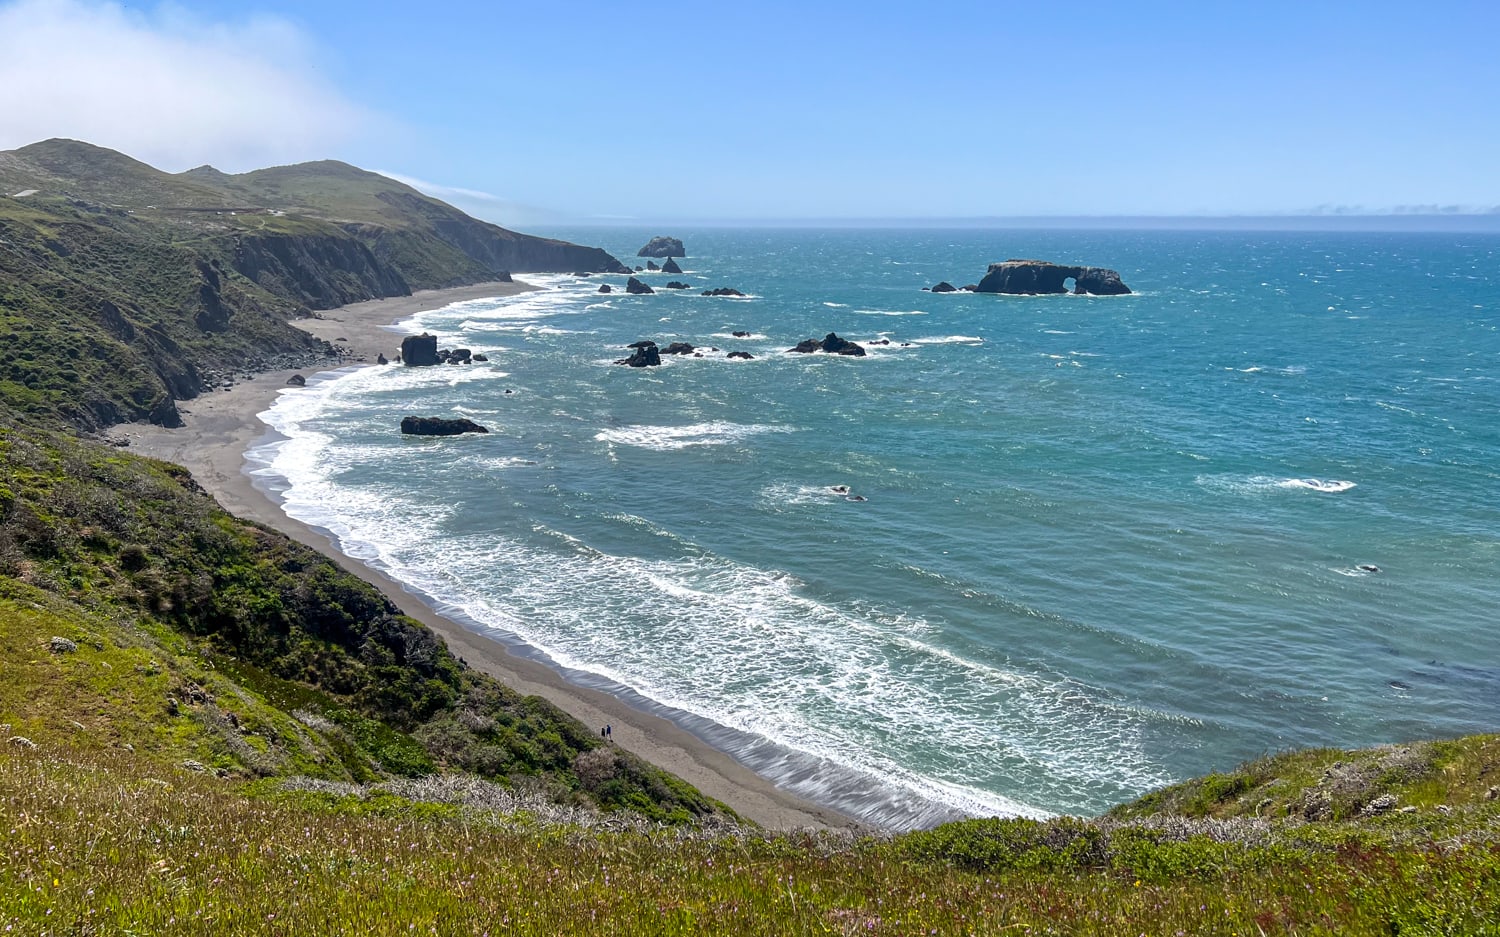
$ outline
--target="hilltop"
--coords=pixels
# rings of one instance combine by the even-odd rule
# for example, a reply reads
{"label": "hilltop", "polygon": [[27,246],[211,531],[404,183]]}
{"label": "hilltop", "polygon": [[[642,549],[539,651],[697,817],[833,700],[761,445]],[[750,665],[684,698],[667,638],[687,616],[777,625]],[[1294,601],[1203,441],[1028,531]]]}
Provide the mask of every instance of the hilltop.
{"label": "hilltop", "polygon": [[0,153],[0,404],[28,419],[89,429],[142,419],[171,426],[178,422],[175,401],[190,399],[235,373],[293,366],[331,358],[336,350],[287,324],[287,320],[360,300],[508,278],[511,272],[625,269],[614,257],[599,249],[523,235],[478,220],[394,180],[338,162],[324,161],[230,175],[206,167],[171,175],[109,149],[69,140],[51,140]]}

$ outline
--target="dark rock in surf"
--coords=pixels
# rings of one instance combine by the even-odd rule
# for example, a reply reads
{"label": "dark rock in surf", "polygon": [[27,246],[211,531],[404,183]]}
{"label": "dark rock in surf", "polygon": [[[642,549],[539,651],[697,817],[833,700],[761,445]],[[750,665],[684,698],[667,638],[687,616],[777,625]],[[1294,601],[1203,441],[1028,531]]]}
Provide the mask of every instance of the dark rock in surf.
{"label": "dark rock in surf", "polygon": [[382,352],[377,355],[377,365],[385,365],[389,363],[388,359],[384,355]]}
{"label": "dark rock in surf", "polygon": [[481,353],[474,353],[471,360],[476,363],[484,363],[489,361],[488,357]]}
{"label": "dark rock in surf", "polygon": [[599,288],[597,292],[604,294],[608,294],[613,292],[613,288],[608,284],[602,284]]}
{"label": "dark rock in surf", "polygon": [[671,342],[665,349],[661,351],[662,354],[671,355],[685,355],[692,354],[695,349],[692,344],[684,342]]}
{"label": "dark rock in surf", "polygon": [[661,270],[661,267],[654,262],[655,261],[648,261],[646,265],[646,270],[654,272]]}
{"label": "dark rock in surf", "polygon": [[286,383],[291,386],[302,387],[306,386],[306,378],[300,374],[293,374],[287,379]]}
{"label": "dark rock in surf", "polygon": [[730,359],[752,360],[754,357],[751,353],[743,351],[733,351],[728,353],[726,357]]}
{"label": "dark rock in surf", "polygon": [[934,293],[948,293],[955,292],[958,290],[951,284],[946,281],[942,281],[932,287],[930,291]]}
{"label": "dark rock in surf", "polygon": [[636,350],[630,357],[616,360],[615,364],[638,368],[643,367],[659,366],[661,364],[660,353],[654,341],[644,340],[628,345]]}
{"label": "dark rock in surf", "polygon": [[489,433],[488,429],[468,419],[447,419],[443,418],[407,416],[401,420],[400,428],[401,434],[428,436],[452,436],[467,433]]}
{"label": "dark rock in surf", "polygon": [[702,296],[715,296],[744,297],[746,294],[736,289],[727,287],[722,287],[702,292]]}
{"label": "dark rock in surf", "polygon": [[437,351],[437,337],[424,333],[417,336],[407,336],[402,340],[401,351],[401,359],[406,366],[430,366],[439,364],[440,360]]}
{"label": "dark rock in surf", "polygon": [[733,337],[744,338],[751,337],[752,333],[748,331],[739,330],[741,331],[733,331],[732,333]]}
{"label": "dark rock in surf", "polygon": [[670,256],[662,266],[662,272],[670,274],[680,274],[683,272],[679,265]]}
{"label": "dark rock in surf", "polygon": [[684,290],[689,289],[689,285],[678,281],[668,281],[663,288],[675,290]]}
{"label": "dark rock in surf", "polygon": [[626,292],[633,295],[639,295],[654,294],[655,292],[651,287],[634,277],[630,277],[626,285]]}

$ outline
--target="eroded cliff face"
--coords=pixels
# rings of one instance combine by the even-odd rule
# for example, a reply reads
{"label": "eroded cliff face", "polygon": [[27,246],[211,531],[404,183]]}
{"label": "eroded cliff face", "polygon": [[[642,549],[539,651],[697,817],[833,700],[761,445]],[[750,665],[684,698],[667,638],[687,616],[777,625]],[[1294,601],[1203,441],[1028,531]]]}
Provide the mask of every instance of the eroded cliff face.
{"label": "eroded cliff face", "polygon": [[324,233],[294,234],[238,234],[233,236],[231,262],[235,271],[272,293],[290,299],[311,309],[325,309],[369,299],[410,294],[411,289],[400,273],[390,264],[383,261],[358,237],[334,229]]}
{"label": "eroded cliff face", "polygon": [[1109,268],[1060,265],[1043,261],[1012,259],[1004,262],[991,264],[986,275],[977,286],[975,292],[1017,294],[1059,294],[1069,292],[1065,281],[1072,278],[1075,284],[1072,293],[1079,295],[1121,295],[1130,293],[1117,272]]}

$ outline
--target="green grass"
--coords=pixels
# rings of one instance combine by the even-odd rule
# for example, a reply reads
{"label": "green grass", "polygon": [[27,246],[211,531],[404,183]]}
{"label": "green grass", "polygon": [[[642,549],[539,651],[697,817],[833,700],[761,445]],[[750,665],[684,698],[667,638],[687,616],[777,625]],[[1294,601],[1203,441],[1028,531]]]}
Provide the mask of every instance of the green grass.
{"label": "green grass", "polygon": [[[128,754],[11,750],[0,756],[0,927],[30,934],[886,934],[1491,934],[1500,932],[1500,850],[1492,834],[1444,843],[1367,842],[1243,847],[1209,840],[1136,835],[1130,847],[1103,861],[1093,849],[1066,850],[1040,864],[960,860],[984,825],[964,824],[946,834],[947,848],[930,851],[933,835],[862,840],[839,836],[590,829],[529,823],[512,815],[384,797],[270,794],[203,774],[152,769]],[[1086,824],[1012,821],[1020,839],[1077,834]]]}

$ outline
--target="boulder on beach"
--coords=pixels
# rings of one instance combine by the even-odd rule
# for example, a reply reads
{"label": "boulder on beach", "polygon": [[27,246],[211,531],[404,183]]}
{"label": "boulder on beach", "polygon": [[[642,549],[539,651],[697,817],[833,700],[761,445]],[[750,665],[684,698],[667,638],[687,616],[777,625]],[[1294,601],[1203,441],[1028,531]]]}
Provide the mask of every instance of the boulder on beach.
{"label": "boulder on beach", "polygon": [[387,359],[382,352],[377,355],[377,365],[385,365],[389,363]]}
{"label": "boulder on beach", "polygon": [[401,434],[429,436],[452,436],[467,433],[489,433],[488,429],[468,419],[451,419],[432,417],[407,416],[402,419],[400,427]]}
{"label": "boulder on beach", "polygon": [[404,337],[401,344],[401,361],[408,366],[430,366],[439,364],[440,360],[437,351],[437,337],[424,332],[420,335]]}
{"label": "boulder on beach", "polygon": [[653,238],[637,252],[637,257],[656,257],[661,258],[682,257],[686,256],[683,242],[679,239],[670,237],[658,236]]}
{"label": "boulder on beach", "polygon": [[626,287],[626,292],[630,294],[637,295],[654,294],[655,291],[650,287],[635,277],[631,276],[627,282]]}
{"label": "boulder on beach", "polygon": [[634,353],[627,358],[615,360],[615,364],[638,368],[642,367],[659,366],[661,362],[659,349],[654,341],[642,340],[627,346],[635,349]]}
{"label": "boulder on beach", "polygon": [[306,384],[306,378],[300,374],[293,374],[287,379],[286,384],[299,387],[304,387]]}
{"label": "boulder on beach", "polygon": [[1060,265],[1045,261],[1012,259],[1004,262],[991,264],[985,276],[976,287],[975,292],[1014,294],[1060,294],[1069,292],[1065,280],[1074,279],[1074,295],[1121,295],[1130,293],[1117,272],[1108,268]]}
{"label": "boulder on beach", "polygon": [[662,272],[670,274],[680,274],[683,272],[680,266],[669,256],[661,268]]}

